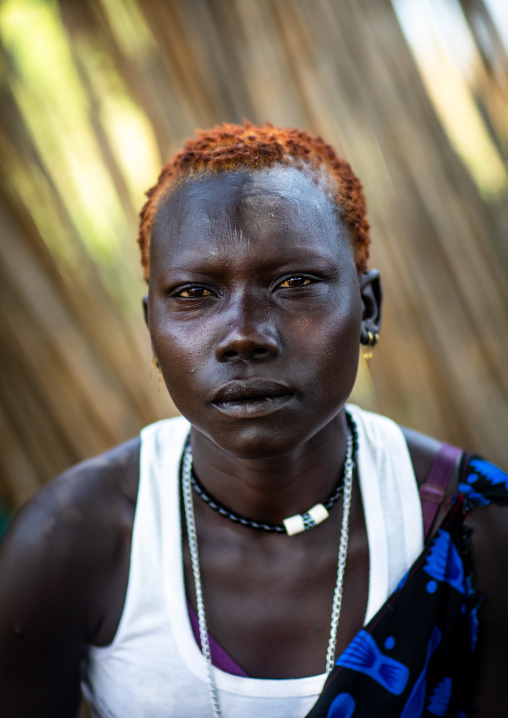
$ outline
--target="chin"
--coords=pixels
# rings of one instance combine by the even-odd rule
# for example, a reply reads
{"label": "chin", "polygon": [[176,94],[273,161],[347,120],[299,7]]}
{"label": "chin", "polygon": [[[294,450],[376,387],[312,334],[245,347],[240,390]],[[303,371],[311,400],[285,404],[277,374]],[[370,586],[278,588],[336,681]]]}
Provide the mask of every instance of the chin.
{"label": "chin", "polygon": [[234,426],[230,426],[224,431],[203,431],[221,450],[233,457],[248,460],[261,460],[278,458],[289,454],[302,445],[318,432],[329,421],[325,421],[322,425],[304,426],[302,421],[282,421],[278,422],[244,421]]}

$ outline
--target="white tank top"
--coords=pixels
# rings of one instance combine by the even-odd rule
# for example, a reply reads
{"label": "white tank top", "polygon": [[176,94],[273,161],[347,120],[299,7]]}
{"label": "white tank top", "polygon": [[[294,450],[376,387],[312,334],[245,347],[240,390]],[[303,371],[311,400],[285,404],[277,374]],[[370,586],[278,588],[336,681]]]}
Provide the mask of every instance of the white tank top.
{"label": "white tank top", "polygon": [[[179,489],[179,465],[189,425],[184,418],[159,421],[141,432],[140,480],[133,532],[128,586],[124,609],[117,633],[108,647],[90,647],[87,663],[83,668],[83,690],[95,718],[200,718],[211,714],[204,659],[195,641],[187,609],[182,561]],[[370,561],[368,601],[365,624],[374,616],[423,549],[423,523],[415,476],[402,432],[393,421],[349,405],[357,425],[359,442],[358,469],[368,537]],[[245,718],[261,715],[265,718],[303,718],[316,701],[325,680],[325,674],[303,678],[274,680],[247,678],[214,669],[222,713],[225,718]]]}

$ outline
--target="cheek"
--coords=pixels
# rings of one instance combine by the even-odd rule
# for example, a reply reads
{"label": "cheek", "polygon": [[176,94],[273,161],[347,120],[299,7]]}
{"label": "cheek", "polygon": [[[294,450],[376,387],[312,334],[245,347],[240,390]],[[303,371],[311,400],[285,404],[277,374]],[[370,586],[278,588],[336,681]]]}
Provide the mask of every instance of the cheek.
{"label": "cheek", "polygon": [[316,391],[320,391],[325,402],[343,402],[352,391],[358,368],[362,306],[360,300],[353,297],[350,301],[342,303],[336,312],[325,312],[320,316],[311,317],[302,327],[295,345],[305,348],[300,350],[302,361],[306,363],[308,371],[310,362],[315,369],[310,373],[317,384]]}
{"label": "cheek", "polygon": [[153,343],[166,382],[178,387],[179,383],[186,382],[195,376],[199,376],[205,358],[209,353],[208,347],[197,337],[198,331],[188,333],[184,332],[174,331],[170,332],[160,332]]}
{"label": "cheek", "polygon": [[308,314],[301,315],[297,320],[298,326],[297,330],[296,343],[309,348],[319,354],[325,353],[345,358],[352,352],[357,354],[360,340],[362,309],[361,298],[352,292],[342,294],[338,293],[333,299],[327,299],[319,309]]}
{"label": "cheek", "polygon": [[183,408],[179,405],[185,398],[190,401],[194,392],[190,389],[196,385],[196,380],[200,373],[199,368],[203,363],[203,359],[210,353],[210,344],[207,340],[205,327],[191,327],[188,322],[174,320],[171,315],[165,316],[164,310],[155,307],[150,315],[150,334],[153,347],[160,364],[161,369],[165,382],[173,400],[181,412]]}
{"label": "cheek", "polygon": [[[306,415],[314,422],[334,415],[350,395],[357,375],[362,307],[359,295],[351,291],[337,291],[336,297],[326,299],[321,306],[313,309],[279,313],[275,310],[274,321],[280,335],[282,350],[280,360],[273,365],[274,375],[301,386],[304,402],[301,407],[302,415]],[[224,323],[219,317],[201,317],[199,321],[166,314],[163,302],[154,302],[150,309],[150,335],[167,387],[176,406],[191,422],[200,425],[207,415],[206,400],[212,388],[222,381],[225,367],[215,359],[215,343]]]}

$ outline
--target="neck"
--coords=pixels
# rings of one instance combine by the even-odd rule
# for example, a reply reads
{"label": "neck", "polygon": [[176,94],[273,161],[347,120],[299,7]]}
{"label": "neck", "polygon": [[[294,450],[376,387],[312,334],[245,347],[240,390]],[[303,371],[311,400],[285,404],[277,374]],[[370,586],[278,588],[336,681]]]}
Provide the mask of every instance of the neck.
{"label": "neck", "polygon": [[194,469],[201,482],[208,492],[230,509],[255,520],[278,524],[289,516],[307,511],[310,507],[325,500],[335,486],[342,471],[346,453],[347,431],[344,410],[339,415],[307,441],[286,455],[268,459],[244,459],[230,456],[203,434],[193,428],[191,437]]}

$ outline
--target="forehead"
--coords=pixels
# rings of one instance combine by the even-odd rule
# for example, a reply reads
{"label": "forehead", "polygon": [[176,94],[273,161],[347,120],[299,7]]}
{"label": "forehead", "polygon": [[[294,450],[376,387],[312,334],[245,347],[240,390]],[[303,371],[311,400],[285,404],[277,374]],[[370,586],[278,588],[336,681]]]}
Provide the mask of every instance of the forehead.
{"label": "forehead", "polygon": [[193,252],[223,252],[228,254],[237,249],[248,246],[251,251],[287,252],[321,250],[336,252],[349,246],[347,230],[341,221],[325,180],[295,168],[276,167],[271,169],[209,175],[185,181],[159,207],[152,234],[152,255],[159,259],[168,252],[189,255]]}

